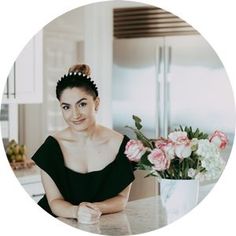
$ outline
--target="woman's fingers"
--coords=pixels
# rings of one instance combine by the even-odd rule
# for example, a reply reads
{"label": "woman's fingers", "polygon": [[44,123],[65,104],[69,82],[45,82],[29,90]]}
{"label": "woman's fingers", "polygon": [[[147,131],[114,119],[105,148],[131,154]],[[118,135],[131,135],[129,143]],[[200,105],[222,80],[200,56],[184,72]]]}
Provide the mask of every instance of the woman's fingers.
{"label": "woman's fingers", "polygon": [[101,215],[102,214],[100,210],[95,204],[87,202],[84,202],[80,204],[80,206],[87,207],[88,211],[90,209],[93,211],[89,211],[93,214],[95,210],[97,212],[95,214]]}
{"label": "woman's fingers", "polygon": [[93,216],[97,216],[100,215],[100,212],[91,208],[90,208],[86,206],[82,206],[81,208],[80,206],[78,213],[81,214],[85,214]]}
{"label": "woman's fingers", "polygon": [[98,211],[100,211],[100,210],[95,204],[91,203],[87,202],[89,203],[86,203],[86,207],[87,205],[88,207]]}
{"label": "woman's fingers", "polygon": [[90,203],[81,203],[78,210],[78,214],[77,218],[80,223],[89,224],[97,223],[98,222],[101,215],[101,211],[94,205]]}

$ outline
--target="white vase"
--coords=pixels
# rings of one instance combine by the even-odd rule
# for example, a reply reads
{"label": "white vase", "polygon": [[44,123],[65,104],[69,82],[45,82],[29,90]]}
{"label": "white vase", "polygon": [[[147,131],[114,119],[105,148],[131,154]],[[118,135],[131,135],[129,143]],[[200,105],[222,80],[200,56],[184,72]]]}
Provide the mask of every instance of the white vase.
{"label": "white vase", "polygon": [[160,183],[160,192],[161,200],[162,204],[166,211],[167,222],[168,224],[176,220],[184,215],[196,206],[198,202],[199,186],[199,181],[194,179],[192,180],[180,180],[166,179],[162,179]]}

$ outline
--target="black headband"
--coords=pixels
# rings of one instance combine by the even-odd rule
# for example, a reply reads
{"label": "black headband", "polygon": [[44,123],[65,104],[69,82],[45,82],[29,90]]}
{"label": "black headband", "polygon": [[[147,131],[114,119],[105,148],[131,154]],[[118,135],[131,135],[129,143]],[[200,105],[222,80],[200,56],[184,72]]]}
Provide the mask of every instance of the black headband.
{"label": "black headband", "polygon": [[58,82],[59,84],[62,80],[67,79],[77,79],[82,81],[86,83],[94,92],[97,98],[98,94],[98,89],[96,85],[93,80],[92,80],[90,76],[87,75],[82,73],[83,72],[69,72],[69,73],[64,75]]}

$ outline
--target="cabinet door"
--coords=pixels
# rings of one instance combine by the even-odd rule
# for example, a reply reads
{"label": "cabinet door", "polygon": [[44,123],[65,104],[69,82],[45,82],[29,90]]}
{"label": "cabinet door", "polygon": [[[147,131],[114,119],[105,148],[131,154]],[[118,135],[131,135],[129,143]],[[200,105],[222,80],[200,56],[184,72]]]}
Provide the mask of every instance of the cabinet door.
{"label": "cabinet door", "polygon": [[33,38],[32,38],[22,51],[18,57],[10,73],[11,76],[9,76],[6,85],[5,93],[3,99],[3,103],[42,103],[42,86],[43,78],[42,73],[43,75],[42,66],[42,32],[40,32]]}
{"label": "cabinet door", "polygon": [[43,186],[41,182],[33,182],[31,183],[27,183],[22,185],[26,191],[36,202],[42,198],[45,192]]}

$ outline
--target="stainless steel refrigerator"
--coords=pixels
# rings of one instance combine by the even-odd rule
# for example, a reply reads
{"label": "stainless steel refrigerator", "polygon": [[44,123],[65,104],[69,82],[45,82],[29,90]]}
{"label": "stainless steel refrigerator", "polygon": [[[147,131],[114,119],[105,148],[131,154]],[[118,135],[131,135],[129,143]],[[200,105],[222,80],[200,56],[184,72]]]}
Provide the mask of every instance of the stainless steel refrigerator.
{"label": "stainless steel refrigerator", "polygon": [[[143,131],[147,136],[155,138],[161,136],[166,137],[170,131],[175,129],[180,125],[198,128],[210,133],[217,129],[224,131],[230,138],[230,144],[228,148],[225,152],[226,158],[228,157],[233,143],[235,119],[235,112],[233,94],[232,89],[222,62],[208,43],[199,33],[194,35],[141,38],[114,39],[113,46],[113,63],[112,106],[113,128],[118,131],[127,135],[131,138],[135,137],[129,129],[125,128],[126,125],[133,125],[132,114],[139,116],[142,120],[143,126]],[[155,179],[153,178],[143,180],[142,172],[138,172],[136,177],[140,180],[131,193],[131,200],[154,195],[158,192],[158,188]]]}

